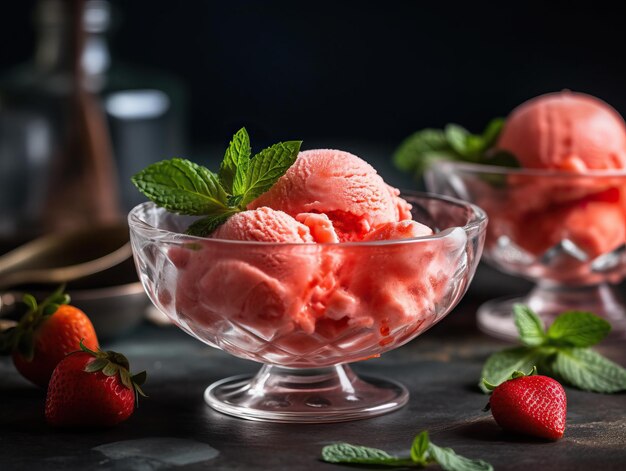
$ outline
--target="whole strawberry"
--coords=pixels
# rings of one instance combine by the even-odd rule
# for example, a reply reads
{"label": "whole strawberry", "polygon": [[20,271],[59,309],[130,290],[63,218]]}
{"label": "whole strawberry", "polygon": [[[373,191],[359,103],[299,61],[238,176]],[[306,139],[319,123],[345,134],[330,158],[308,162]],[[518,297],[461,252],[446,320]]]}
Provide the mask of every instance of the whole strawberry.
{"label": "whole strawberry", "polygon": [[129,363],[124,355],[114,352],[93,351],[81,344],[81,351],[70,354],[58,364],[49,383],[45,409],[46,420],[51,426],[63,427],[84,426],[88,427],[111,426],[126,420],[133,412],[139,395],[145,396],[140,386],[144,383],[147,376],[145,371],[133,376],[129,373]]}
{"label": "whole strawberry", "polygon": [[81,339],[89,348],[98,348],[98,340],[93,325],[89,319],[81,310],[69,305],[70,299],[62,286],[39,305],[33,296],[28,294],[24,295],[23,301],[29,308],[28,312],[21,318],[16,327],[3,332],[0,338],[0,352],[12,354],[13,360],[16,367],[21,374],[32,382],[42,387],[46,387],[53,372],[58,363],[69,353],[78,350]]}
{"label": "whole strawberry", "polygon": [[560,383],[547,376],[536,375],[536,367],[527,375],[518,371],[513,373],[512,378],[497,386],[493,386],[484,380],[485,386],[493,391],[488,405],[496,422],[505,430],[552,440],[560,439],[564,433],[566,421],[566,394]]}

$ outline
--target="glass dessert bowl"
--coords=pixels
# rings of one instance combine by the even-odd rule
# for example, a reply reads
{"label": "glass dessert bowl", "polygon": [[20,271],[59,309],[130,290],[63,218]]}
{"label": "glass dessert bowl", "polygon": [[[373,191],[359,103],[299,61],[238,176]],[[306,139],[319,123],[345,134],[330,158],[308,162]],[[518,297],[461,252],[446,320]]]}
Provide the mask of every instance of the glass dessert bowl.
{"label": "glass dessert bowl", "polygon": [[413,207],[412,218],[436,230],[434,235],[409,239],[319,244],[238,241],[195,237],[183,233],[193,218],[170,213],[152,203],[140,204],[129,213],[129,221],[133,252],[142,283],[152,302],[183,330],[207,344],[239,357],[265,364],[255,377],[232,377],[214,383],[205,391],[205,400],[216,410],[241,418],[280,422],[328,422],[358,419],[382,414],[404,406],[409,394],[402,385],[385,379],[356,376],[346,364],[380,355],[413,339],[443,318],[458,302],[467,290],[481,254],[487,222],[484,212],[476,206],[450,198],[413,193],[404,196]]}
{"label": "glass dessert bowl", "polygon": [[493,300],[482,305],[478,312],[478,324],[483,331],[502,338],[517,338],[517,332],[513,323],[512,308],[515,303],[526,303],[549,324],[560,313],[567,310],[581,310],[594,312],[609,321],[613,327],[612,336],[622,338],[626,336],[626,307],[611,285],[620,282],[626,274],[626,170],[589,170],[584,173],[552,170],[511,168],[447,161],[434,163],[426,175],[426,184],[430,191],[459,198],[484,208],[490,219],[485,245],[485,260],[500,270],[535,282],[536,286],[527,296]]}

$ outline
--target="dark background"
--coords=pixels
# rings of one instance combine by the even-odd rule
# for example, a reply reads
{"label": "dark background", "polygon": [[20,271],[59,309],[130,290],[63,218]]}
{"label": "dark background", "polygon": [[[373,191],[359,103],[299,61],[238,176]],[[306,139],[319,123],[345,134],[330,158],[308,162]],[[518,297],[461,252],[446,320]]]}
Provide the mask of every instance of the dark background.
{"label": "dark background", "polygon": [[[189,134],[192,148],[225,143],[236,129],[244,124],[257,142],[297,139],[318,143],[326,138],[330,146],[340,140],[376,142],[391,150],[406,135],[425,126],[442,126],[448,122],[459,122],[474,131],[480,131],[490,118],[507,114],[514,106],[535,95],[564,88],[591,93],[607,101],[622,113],[626,112],[626,35],[624,7],[593,1],[578,6],[569,2],[435,2],[413,1],[366,2],[360,1],[226,1],[114,0],[117,20],[111,43],[114,60],[154,67],[175,74],[186,84],[189,100]],[[4,3],[0,17],[0,72],[28,59],[35,44],[31,18],[34,0]]]}

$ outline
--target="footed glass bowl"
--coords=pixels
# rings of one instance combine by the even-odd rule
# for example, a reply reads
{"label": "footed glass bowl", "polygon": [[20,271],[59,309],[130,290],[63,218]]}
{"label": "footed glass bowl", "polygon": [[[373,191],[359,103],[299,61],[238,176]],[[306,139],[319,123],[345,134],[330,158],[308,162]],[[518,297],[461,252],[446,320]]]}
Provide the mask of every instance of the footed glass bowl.
{"label": "footed glass bowl", "polygon": [[227,378],[208,387],[204,399],[216,410],[245,419],[281,422],[328,422],[358,419],[381,414],[397,409],[408,401],[408,393],[401,384],[379,378],[357,377],[346,364],[378,356],[411,340],[442,319],[457,303],[466,292],[481,254],[487,218],[482,210],[473,205],[445,197],[412,194],[403,196],[413,205],[413,218],[437,230],[435,235],[404,240],[327,244],[297,244],[231,241],[188,236],[183,233],[193,219],[169,213],[151,203],[140,204],[129,213],[132,248],[141,281],[152,302],[183,330],[207,344],[237,356],[265,364],[256,376]]}
{"label": "footed glass bowl", "polygon": [[518,169],[453,162],[437,162],[426,174],[426,184],[430,191],[459,198],[481,206],[487,212],[490,221],[485,246],[485,260],[502,271],[534,281],[537,285],[528,296],[493,300],[481,306],[478,312],[478,324],[483,331],[502,338],[518,337],[512,315],[512,305],[519,302],[530,305],[549,325],[559,313],[568,310],[582,310],[594,312],[613,324],[612,337],[622,338],[626,337],[626,308],[622,300],[610,285],[621,281],[626,273],[626,171],[588,171],[584,173],[530,169]]}

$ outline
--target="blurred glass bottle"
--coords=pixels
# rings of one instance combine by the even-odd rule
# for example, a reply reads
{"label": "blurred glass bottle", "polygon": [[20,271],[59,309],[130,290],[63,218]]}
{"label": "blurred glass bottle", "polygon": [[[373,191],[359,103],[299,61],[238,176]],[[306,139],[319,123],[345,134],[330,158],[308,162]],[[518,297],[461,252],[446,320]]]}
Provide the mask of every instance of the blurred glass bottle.
{"label": "blurred glass bottle", "polygon": [[56,228],[109,220],[120,216],[118,190],[125,210],[143,198],[132,188],[130,177],[149,163],[184,152],[184,90],[179,81],[158,71],[147,71],[119,64],[112,60],[106,36],[111,23],[110,4],[103,0],[40,0],[36,8],[37,45],[33,60],[12,70],[0,79],[0,237],[20,236],[25,237]]}

